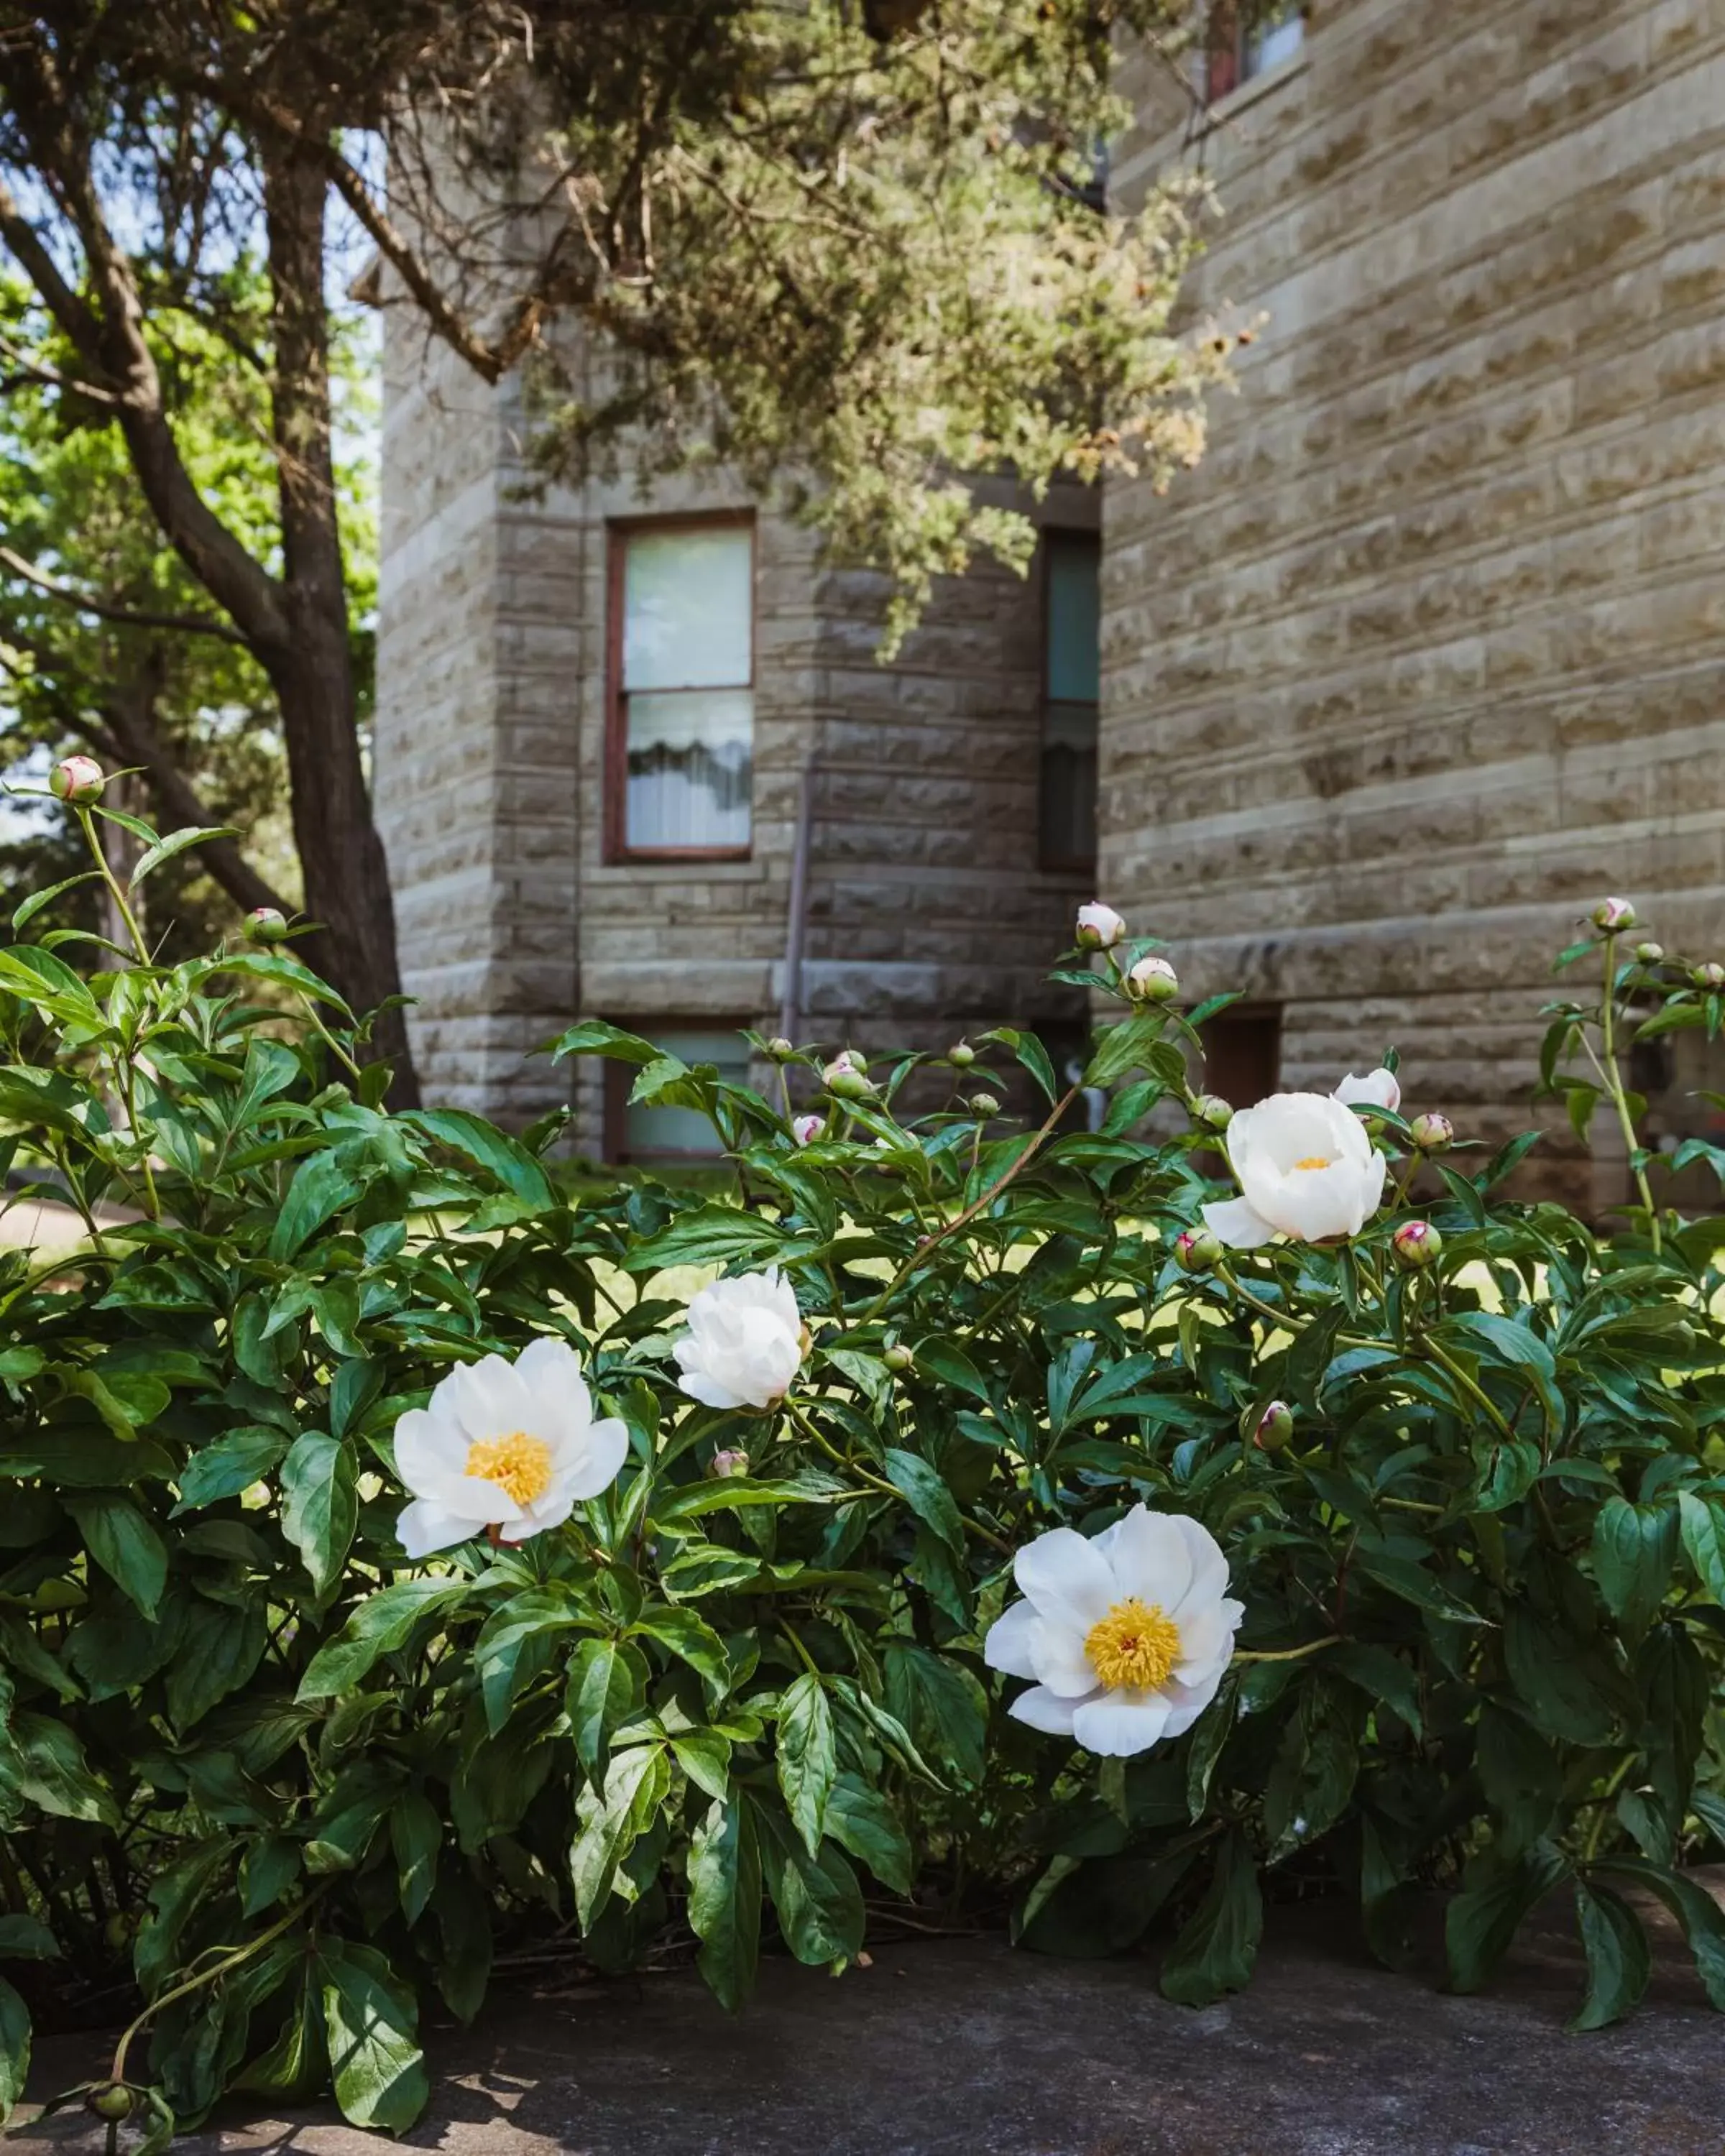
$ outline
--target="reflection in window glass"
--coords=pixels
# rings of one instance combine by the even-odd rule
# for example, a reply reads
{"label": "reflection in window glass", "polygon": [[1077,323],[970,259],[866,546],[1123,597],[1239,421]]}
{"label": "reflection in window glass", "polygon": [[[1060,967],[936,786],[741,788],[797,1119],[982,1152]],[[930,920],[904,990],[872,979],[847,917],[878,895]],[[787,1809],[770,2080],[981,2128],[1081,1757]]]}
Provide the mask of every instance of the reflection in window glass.
{"label": "reflection in window glass", "polygon": [[747,848],[751,839],[752,722],[752,534],[746,526],[718,525],[629,534],[624,540],[620,661],[626,778],[623,825],[625,849],[633,851]]}
{"label": "reflection in window glass", "polygon": [[1207,21],[1204,74],[1205,98],[1214,104],[1245,82],[1281,64],[1301,49],[1305,32],[1304,8],[1296,0],[1211,0]]}
{"label": "reflection in window glass", "polygon": [[1093,533],[1053,531],[1047,535],[1045,669],[1040,788],[1040,858],[1045,867],[1077,868],[1093,862],[1096,849],[1097,734],[1100,669],[1100,543]]}
{"label": "reflection in window glass", "polygon": [[[624,1156],[630,1160],[670,1156],[694,1158],[717,1158],[722,1151],[719,1135],[705,1114],[693,1107],[632,1103],[624,1110],[623,1138]],[[741,1086],[747,1083],[750,1059],[749,1045],[737,1029],[717,1028],[665,1029],[648,1036],[655,1048],[691,1065],[706,1064],[716,1066],[721,1079]]]}

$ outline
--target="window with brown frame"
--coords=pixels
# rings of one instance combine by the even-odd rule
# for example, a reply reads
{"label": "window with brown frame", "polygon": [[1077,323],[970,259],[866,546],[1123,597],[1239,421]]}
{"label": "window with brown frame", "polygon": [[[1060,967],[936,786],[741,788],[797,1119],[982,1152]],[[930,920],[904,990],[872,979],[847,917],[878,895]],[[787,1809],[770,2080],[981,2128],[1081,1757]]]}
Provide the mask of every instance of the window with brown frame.
{"label": "window with brown frame", "polygon": [[1295,0],[1211,0],[1207,13],[1202,71],[1204,102],[1214,104],[1250,80],[1280,64],[1300,49],[1305,35],[1305,8]]}
{"label": "window with brown frame", "polygon": [[754,526],[743,516],[719,516],[614,526],[610,535],[609,713],[606,786],[607,855],[608,859],[747,857],[751,847],[754,666]]}
{"label": "window with brown frame", "polygon": [[[693,1107],[631,1102],[629,1095],[638,1072],[634,1065],[608,1064],[604,1139],[607,1160],[619,1163],[662,1163],[695,1165],[723,1158],[720,1135],[705,1114]],[[710,1020],[680,1024],[657,1024],[644,1035],[655,1049],[690,1065],[714,1065],[722,1080],[742,1086],[749,1081],[751,1050],[738,1025]]]}
{"label": "window with brown frame", "polygon": [[1097,737],[1100,665],[1100,539],[1093,531],[1050,531],[1045,536],[1044,704],[1040,795],[1040,860],[1044,869],[1076,871],[1093,868],[1096,854]]}

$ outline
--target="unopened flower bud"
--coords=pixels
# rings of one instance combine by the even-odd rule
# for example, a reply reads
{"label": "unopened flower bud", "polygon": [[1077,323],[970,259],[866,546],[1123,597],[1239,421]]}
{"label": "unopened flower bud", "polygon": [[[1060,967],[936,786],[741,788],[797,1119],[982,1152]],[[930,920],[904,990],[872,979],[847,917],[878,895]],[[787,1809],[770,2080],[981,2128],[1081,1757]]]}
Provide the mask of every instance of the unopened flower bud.
{"label": "unopened flower bud", "polygon": [[1076,917],[1076,942],[1080,947],[1091,950],[1109,948],[1120,942],[1126,933],[1126,922],[1117,912],[1097,901],[1080,906]]}
{"label": "unopened flower bud", "polygon": [[826,1065],[822,1075],[828,1090],[838,1098],[850,1100],[861,1100],[872,1095],[875,1089],[864,1070],[847,1053]]}
{"label": "unopened flower bud", "polygon": [[969,1106],[972,1113],[979,1118],[991,1117],[999,1112],[1001,1103],[998,1097],[988,1093],[978,1093],[970,1100]]}
{"label": "unopened flower bud", "polygon": [[1399,1263],[1411,1270],[1421,1269],[1433,1263],[1442,1251],[1442,1238],[1436,1228],[1428,1222],[1418,1219],[1404,1223],[1395,1229],[1391,1238],[1391,1247]]}
{"label": "unopened flower bud", "polygon": [[124,2083],[116,2082],[100,2086],[91,2090],[85,2098],[87,2107],[95,2115],[107,2122],[117,2123],[129,2118],[134,2111],[136,2100],[131,2089]]}
{"label": "unopened flower bud", "polygon": [[747,1453],[741,1449],[722,1449],[715,1451],[707,1471],[711,1478],[720,1481],[746,1478],[749,1471],[750,1463]]}
{"label": "unopened flower bud", "polygon": [[826,1119],[817,1114],[809,1113],[793,1117],[791,1127],[795,1141],[798,1146],[805,1146],[816,1141],[824,1134],[826,1128]]}
{"label": "unopened flower bud", "polygon": [[1649,940],[1639,943],[1635,947],[1634,955],[1638,962],[1645,966],[1658,965],[1663,962],[1665,956],[1664,947],[1656,942]]}
{"label": "unopened flower bud", "polygon": [[1292,1437],[1295,1424],[1292,1410],[1284,1401],[1274,1400],[1267,1405],[1258,1418],[1253,1430],[1253,1442],[1258,1450],[1269,1453],[1278,1452],[1286,1447]]}
{"label": "unopened flower bud", "polygon": [[765,1051],[768,1057],[773,1061],[781,1063],[791,1060],[796,1053],[794,1045],[784,1036],[774,1036],[767,1042]]}
{"label": "unopened flower bud", "polygon": [[1725,987],[1725,967],[1716,962],[1708,962],[1692,968],[1690,975],[1691,983],[1697,988],[1715,992]]}
{"label": "unopened flower bud", "polygon": [[1185,1230],[1176,1238],[1173,1247],[1175,1260],[1183,1272],[1193,1273],[1209,1270],[1219,1262],[1224,1254],[1223,1246],[1218,1236],[1206,1227]]}
{"label": "unopened flower bud", "polygon": [[92,803],[100,797],[105,783],[105,775],[100,765],[90,756],[76,754],[55,763],[49,775],[50,791],[57,797],[76,805]]}
{"label": "unopened flower bud", "polygon": [[1232,1120],[1234,1113],[1231,1105],[1220,1096],[1211,1094],[1204,1094],[1194,1097],[1189,1111],[1195,1122],[1209,1128],[1219,1131],[1227,1128]]}
{"label": "unopened flower bud", "polygon": [[1595,927],[1604,933],[1615,934],[1634,927],[1637,919],[1635,909],[1628,900],[1616,896],[1607,896],[1594,907],[1591,917]]}
{"label": "unopened flower bud", "polygon": [[245,916],[244,931],[249,939],[257,942],[271,943],[282,940],[287,934],[288,924],[285,916],[277,909],[267,906],[254,909]]}
{"label": "unopened flower bud", "polygon": [[961,1070],[968,1069],[975,1062],[976,1050],[966,1041],[961,1040],[947,1050],[946,1060],[953,1067]]}
{"label": "unopened flower bud", "polygon": [[1409,1134],[1414,1146],[1420,1152],[1430,1153],[1446,1150],[1454,1142],[1455,1131],[1450,1119],[1440,1113],[1428,1111],[1414,1119],[1409,1127]]}
{"label": "unopened flower bud", "polygon": [[911,1350],[901,1344],[895,1344],[885,1348],[883,1359],[887,1368],[896,1373],[905,1373],[914,1367],[915,1358]]}
{"label": "unopened flower bud", "polygon": [[1137,1001],[1166,1002],[1179,994],[1179,984],[1176,971],[1168,961],[1155,954],[1141,959],[1126,973],[1124,984],[1129,996]]}

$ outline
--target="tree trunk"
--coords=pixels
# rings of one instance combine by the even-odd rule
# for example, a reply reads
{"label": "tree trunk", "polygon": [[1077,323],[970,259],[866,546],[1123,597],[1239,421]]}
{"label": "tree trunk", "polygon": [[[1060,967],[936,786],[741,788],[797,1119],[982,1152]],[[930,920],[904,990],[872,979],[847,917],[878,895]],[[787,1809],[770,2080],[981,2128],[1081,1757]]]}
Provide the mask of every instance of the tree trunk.
{"label": "tree trunk", "polygon": [[[300,947],[308,963],[324,971],[358,1012],[400,993],[392,896],[384,850],[373,819],[361,757],[332,456],[325,276],[326,168],[321,159],[305,151],[265,142],[262,146],[267,238],[274,300],[273,429],[278,459],[287,636],[280,646],[257,651],[280,701],[290,784],[293,828],[304,875],[305,910],[324,931]],[[380,1016],[374,1033],[376,1050],[395,1063],[394,1106],[414,1106],[418,1096],[400,1009]]]}

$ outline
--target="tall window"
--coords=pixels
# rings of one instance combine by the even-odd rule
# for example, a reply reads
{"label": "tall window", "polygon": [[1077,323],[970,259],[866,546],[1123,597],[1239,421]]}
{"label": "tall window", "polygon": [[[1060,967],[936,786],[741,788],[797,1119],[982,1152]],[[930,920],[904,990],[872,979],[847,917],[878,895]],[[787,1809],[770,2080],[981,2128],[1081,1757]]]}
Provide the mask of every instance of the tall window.
{"label": "tall window", "polygon": [[1214,104],[1248,80],[1279,64],[1299,49],[1304,37],[1304,8],[1296,0],[1211,0],[1207,19],[1204,74],[1205,101]]}
{"label": "tall window", "polygon": [[614,532],[612,560],[612,719],[608,774],[608,850],[614,859],[628,855],[747,854],[750,846],[753,703],[753,532],[746,521],[712,521]]}
{"label": "tall window", "polygon": [[1100,665],[1100,542],[1092,533],[1055,531],[1046,534],[1045,696],[1040,783],[1040,859],[1045,868],[1076,870],[1093,865],[1096,851],[1097,729]]}
{"label": "tall window", "polygon": [[[716,1129],[705,1114],[693,1107],[629,1102],[628,1096],[636,1070],[621,1064],[607,1066],[615,1088],[607,1105],[607,1150],[612,1158],[625,1162],[658,1161],[696,1163],[720,1158],[722,1147]],[[748,1083],[750,1048],[738,1029],[718,1025],[660,1028],[648,1036],[655,1048],[691,1065],[713,1065],[723,1080],[742,1086]]]}

